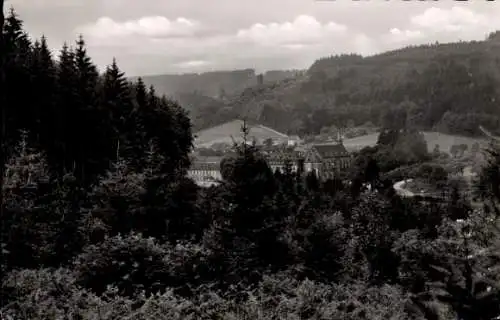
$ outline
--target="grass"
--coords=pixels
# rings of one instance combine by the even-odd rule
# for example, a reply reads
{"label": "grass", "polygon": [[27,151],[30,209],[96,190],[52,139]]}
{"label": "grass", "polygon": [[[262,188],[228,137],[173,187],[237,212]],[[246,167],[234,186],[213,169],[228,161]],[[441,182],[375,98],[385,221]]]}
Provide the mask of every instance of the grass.
{"label": "grass", "polygon": [[[195,133],[196,136],[195,141],[195,145],[199,147],[209,147],[215,143],[226,143],[232,145],[233,143],[233,137],[236,141],[240,141],[242,138],[241,128],[242,130],[243,121],[239,120],[235,120],[230,122]],[[284,134],[263,126],[246,124],[249,128],[249,139],[252,140],[263,141],[268,138],[275,140],[282,140],[286,142],[288,140],[288,136]]]}
{"label": "grass", "polygon": [[[474,143],[478,142],[482,148],[486,147],[488,143],[486,139],[465,137],[456,135],[452,135],[444,134],[436,132],[424,132],[424,136],[427,143],[429,152],[433,150],[436,144],[438,144],[442,152],[449,152],[452,145],[457,144],[464,144],[468,145],[469,151]],[[348,150],[353,151],[361,149],[368,146],[372,146],[376,145],[379,133],[374,133],[367,135],[358,137],[344,140],[344,144]]]}
{"label": "grass", "polygon": [[403,185],[403,188],[412,192],[417,195],[421,194],[421,190],[424,194],[435,194],[439,193],[439,190],[433,185],[426,182],[422,179],[413,179]]}
{"label": "grass", "polygon": [[[237,141],[241,141],[241,129],[243,121],[239,120],[235,120],[221,125],[204,130],[196,133],[195,145],[199,147],[209,147],[215,143],[224,143],[232,145],[233,138]],[[487,147],[488,141],[484,138],[474,138],[455,135],[451,135],[435,132],[424,132],[424,136],[427,143],[429,152],[433,150],[436,144],[438,144],[442,152],[449,152],[452,145],[457,144],[467,144],[470,151],[473,144],[478,142],[482,148]],[[272,129],[263,126],[255,125],[249,125],[250,129],[250,139],[254,139],[261,141],[270,138],[277,140],[288,140],[287,136]],[[350,151],[356,151],[368,146],[373,146],[377,143],[379,132],[344,140],[345,147]]]}

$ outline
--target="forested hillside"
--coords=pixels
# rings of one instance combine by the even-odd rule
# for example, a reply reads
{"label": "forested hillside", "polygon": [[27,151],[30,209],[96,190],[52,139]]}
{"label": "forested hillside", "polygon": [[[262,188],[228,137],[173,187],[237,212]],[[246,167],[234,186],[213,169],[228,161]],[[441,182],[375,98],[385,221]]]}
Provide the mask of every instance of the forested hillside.
{"label": "forested hillside", "polygon": [[[261,75],[257,74],[254,69],[242,69],[244,70],[216,71],[200,73],[172,74],[145,76],[142,77],[143,81],[149,86],[153,85],[160,94],[171,95],[191,93],[195,93],[211,97],[223,98],[225,95],[238,93],[248,87],[259,84],[259,75],[263,83],[272,83],[293,77],[301,71],[295,70],[274,70],[268,71]],[[138,78],[131,78],[132,81]]]}
{"label": "forested hillside", "polygon": [[[194,131],[205,129],[240,117],[241,112],[235,107],[233,101],[240,101],[240,94],[251,88],[260,87],[268,85],[272,87],[281,81],[302,75],[306,71],[292,70],[273,70],[257,75],[253,69],[222,71],[207,72],[198,74],[189,74],[146,76],[141,78],[147,86],[153,86],[160,95],[165,95],[176,100],[186,108],[193,123]],[[130,81],[136,81],[138,77],[131,77]]]}
{"label": "forested hillside", "polygon": [[[409,123],[418,128],[446,133],[473,136],[479,134],[478,125],[493,129],[499,128],[499,104],[498,89],[500,85],[500,45],[494,33],[488,40],[408,47],[373,56],[345,55],[322,58],[313,63],[305,77],[295,78],[278,83],[248,88],[239,95],[235,95],[223,104],[227,110],[231,110],[235,116],[247,116],[283,132],[296,133],[319,133],[322,129],[334,125],[345,125],[349,122],[359,126],[369,121],[381,126],[384,114],[400,107],[407,109]],[[213,113],[210,123],[214,121],[219,116]]]}
{"label": "forested hillside", "polygon": [[449,178],[444,169],[433,165],[413,170],[415,175],[426,175],[444,195],[436,202],[398,196],[388,173],[406,166],[417,166],[442,156],[438,150],[430,155],[423,135],[400,120],[382,130],[376,145],[354,155],[354,164],[349,171],[338,171],[334,179],[322,181],[313,173],[293,172],[289,164],[274,173],[257,147],[250,143],[247,123],[242,124],[242,143],[235,143],[233,151],[221,161],[221,184],[202,189],[186,176],[193,139],[189,119],[181,105],[156,95],[154,88],[147,89],[141,79],[128,83],[115,60],[100,75],[86,51],[83,37],[73,45],[64,45],[57,56],[52,58],[45,38],[31,40],[22,28],[22,21],[11,11],[0,35],[1,168],[0,191],[0,315],[1,319],[158,320],[341,319],[490,320],[500,316],[499,226],[500,220],[500,151],[492,145],[488,163],[479,176],[475,208],[461,186],[467,182]]}

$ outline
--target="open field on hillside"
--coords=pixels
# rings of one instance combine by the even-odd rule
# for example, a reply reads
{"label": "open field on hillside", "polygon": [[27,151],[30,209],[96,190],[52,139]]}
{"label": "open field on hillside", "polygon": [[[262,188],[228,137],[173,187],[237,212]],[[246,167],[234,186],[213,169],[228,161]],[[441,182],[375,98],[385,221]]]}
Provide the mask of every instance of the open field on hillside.
{"label": "open field on hillside", "polygon": [[[233,143],[233,139],[240,142],[242,137],[241,129],[244,121],[239,120],[235,120],[230,122],[208,129],[196,133],[195,144],[198,147],[209,147],[215,143],[226,143],[231,144]],[[267,127],[259,125],[248,125],[249,129],[249,140],[263,141],[269,138],[276,140],[281,140],[288,141],[288,136],[284,134]]]}
{"label": "open field on hillside", "polygon": [[[429,151],[433,150],[435,145],[438,144],[441,151],[449,153],[450,147],[455,144],[467,144],[470,150],[472,145],[477,141],[482,147],[486,147],[488,143],[486,139],[478,138],[474,138],[459,136],[451,135],[435,132],[424,132],[424,136],[427,142],[428,147]],[[378,133],[372,134],[344,140],[344,144],[349,151],[353,151],[361,149],[368,146],[373,146],[376,144],[378,137]]]}

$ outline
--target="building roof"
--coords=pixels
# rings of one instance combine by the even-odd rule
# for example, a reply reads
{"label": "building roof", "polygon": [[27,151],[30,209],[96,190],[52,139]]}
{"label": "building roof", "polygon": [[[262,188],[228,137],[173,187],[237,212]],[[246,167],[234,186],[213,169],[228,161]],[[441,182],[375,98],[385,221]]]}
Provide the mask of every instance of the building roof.
{"label": "building roof", "polygon": [[348,152],[345,147],[342,143],[338,143],[334,144],[323,144],[313,145],[312,148],[314,150],[323,158],[341,157],[349,155],[348,154]]}
{"label": "building roof", "polygon": [[294,162],[302,158],[302,153],[295,150],[289,149],[280,149],[273,152],[269,152],[265,154],[266,159],[269,161],[278,161],[289,160]]}
{"label": "building roof", "polygon": [[195,156],[192,158],[192,162],[201,163],[220,163],[223,157],[213,156]]}
{"label": "building roof", "polygon": [[193,162],[190,167],[189,170],[201,170],[212,171],[216,171],[220,170],[220,163],[202,162]]}
{"label": "building roof", "polygon": [[190,170],[219,170],[220,168],[220,164],[223,157],[209,156],[205,157],[201,156],[192,156],[191,161],[191,165],[189,169]]}
{"label": "building roof", "polygon": [[308,149],[306,146],[302,145],[299,145],[294,148],[293,152],[301,154],[299,153],[305,153],[309,150]]}

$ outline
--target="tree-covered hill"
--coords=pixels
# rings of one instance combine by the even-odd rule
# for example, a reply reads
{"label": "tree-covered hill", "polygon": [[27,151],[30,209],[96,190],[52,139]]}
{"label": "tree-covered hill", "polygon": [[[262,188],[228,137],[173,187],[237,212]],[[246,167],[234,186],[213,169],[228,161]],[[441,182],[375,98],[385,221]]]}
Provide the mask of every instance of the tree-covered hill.
{"label": "tree-covered hill", "polygon": [[[232,113],[234,117],[247,117],[283,132],[294,133],[316,133],[333,125],[345,125],[350,122],[357,126],[369,121],[381,126],[384,114],[398,107],[405,108],[408,114],[407,121],[415,127],[426,130],[434,130],[446,133],[474,136],[480,133],[478,127],[482,125],[493,130],[499,126],[498,88],[500,84],[500,45],[493,33],[487,40],[416,46],[411,46],[367,57],[356,55],[344,55],[321,58],[313,63],[306,74],[276,83],[257,85],[247,88],[240,93],[227,98],[217,108],[224,108],[226,117]],[[219,113],[212,113],[203,119],[212,123],[219,122]]]}
{"label": "tree-covered hill", "polygon": [[[272,91],[276,85],[283,81],[287,83],[287,79],[293,79],[305,72],[296,70],[271,70],[261,74],[257,74],[254,69],[242,69],[244,70],[217,71],[201,73],[179,74],[170,74],[141,77],[147,86],[153,86],[160,95],[165,95],[175,99],[189,111],[194,130],[201,130],[221,124],[239,117],[246,110],[240,110],[239,105],[245,105],[248,101],[247,94],[256,89],[269,87]],[[130,80],[137,81],[138,77],[131,77]]]}
{"label": "tree-covered hill", "polygon": [[226,107],[224,101],[220,99],[211,97],[197,93],[178,93],[174,97],[188,112],[190,118],[193,125],[193,129],[197,131],[216,126],[224,122],[234,119],[235,115],[232,109],[228,107]]}
{"label": "tree-covered hill", "polygon": [[221,98],[228,94],[233,94],[241,91],[248,87],[258,84],[260,75],[263,83],[269,83],[269,84],[295,76],[299,71],[293,70],[270,70],[261,75],[256,73],[255,69],[240,69],[242,70],[220,71],[214,71],[201,73],[167,74],[146,76],[142,76],[145,83],[149,86],[154,86],[160,94],[171,95],[191,93],[195,93],[211,97],[216,97]]}

